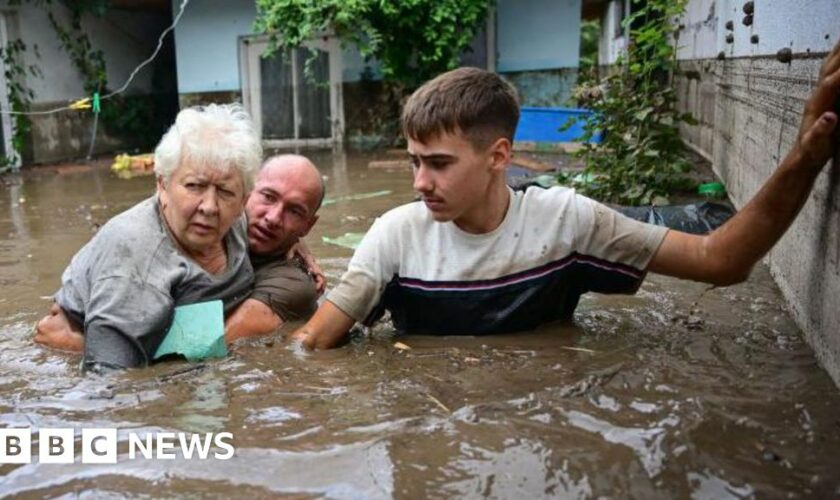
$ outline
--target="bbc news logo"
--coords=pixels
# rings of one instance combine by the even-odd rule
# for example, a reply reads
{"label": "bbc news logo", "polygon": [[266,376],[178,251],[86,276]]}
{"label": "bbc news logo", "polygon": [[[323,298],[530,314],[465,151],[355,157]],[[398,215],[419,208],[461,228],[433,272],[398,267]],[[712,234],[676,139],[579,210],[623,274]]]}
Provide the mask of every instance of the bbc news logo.
{"label": "bbc news logo", "polygon": [[[171,460],[178,458],[178,450],[184,459],[208,459],[227,460],[233,457],[235,450],[232,443],[233,435],[228,432],[199,434],[179,432],[157,432],[141,433],[127,432],[128,460],[140,459]],[[38,432],[38,462],[45,464],[67,464],[74,463],[76,456],[75,430],[71,428],[40,428]],[[115,464],[118,460],[118,434],[116,428],[92,428],[81,430],[81,463],[86,464]],[[32,462],[32,431],[28,428],[0,428],[0,464],[27,464]]]}

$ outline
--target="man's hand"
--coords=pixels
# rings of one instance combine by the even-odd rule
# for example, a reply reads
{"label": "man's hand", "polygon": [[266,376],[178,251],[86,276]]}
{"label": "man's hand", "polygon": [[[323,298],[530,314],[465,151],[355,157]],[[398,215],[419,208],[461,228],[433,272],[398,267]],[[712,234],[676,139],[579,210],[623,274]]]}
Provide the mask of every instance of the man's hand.
{"label": "man's hand", "polygon": [[822,65],[815,90],[811,94],[805,106],[794,152],[800,156],[805,165],[819,169],[823,167],[836,151],[838,143],[837,125],[840,102],[840,42],[835,46]]}
{"label": "man's hand", "polygon": [[36,331],[33,340],[37,343],[56,349],[74,352],[82,352],[84,345],[84,338],[79,327],[70,321],[61,308],[55,303],[53,303],[47,316],[38,321],[35,327]]}
{"label": "man's hand", "polygon": [[291,259],[297,257],[302,259],[306,267],[308,272],[312,277],[315,283],[316,289],[319,296],[324,293],[326,286],[326,277],[323,271],[317,263],[314,257],[306,245],[302,240],[299,240],[287,253],[286,258]]}

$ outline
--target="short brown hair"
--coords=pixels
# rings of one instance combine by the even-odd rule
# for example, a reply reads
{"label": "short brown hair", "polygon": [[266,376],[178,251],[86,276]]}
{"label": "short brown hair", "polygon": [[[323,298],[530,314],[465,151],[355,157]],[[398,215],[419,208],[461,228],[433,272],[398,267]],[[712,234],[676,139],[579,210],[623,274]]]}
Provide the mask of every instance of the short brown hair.
{"label": "short brown hair", "polygon": [[424,142],[443,133],[462,133],[475,148],[486,147],[499,138],[506,138],[512,141],[519,118],[519,106],[515,88],[497,74],[472,67],[463,67],[442,74],[424,84],[413,93],[406,102],[401,117],[403,134],[408,138]]}

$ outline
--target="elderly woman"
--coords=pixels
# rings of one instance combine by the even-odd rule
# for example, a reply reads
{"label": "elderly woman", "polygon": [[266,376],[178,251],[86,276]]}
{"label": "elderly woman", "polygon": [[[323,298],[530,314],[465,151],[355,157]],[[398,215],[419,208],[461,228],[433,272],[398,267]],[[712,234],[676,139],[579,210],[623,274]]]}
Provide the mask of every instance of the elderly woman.
{"label": "elderly woman", "polygon": [[50,315],[38,323],[38,335],[47,335],[52,325],[59,331],[64,321],[84,332],[84,368],[96,370],[143,366],[149,363],[168,329],[176,306],[220,299],[228,313],[247,297],[253,280],[253,270],[248,258],[246,228],[243,211],[247,193],[251,190],[262,156],[259,138],[248,115],[238,104],[185,109],[179,113],[174,124],[163,137],[155,151],[156,194],[108,221],[90,242],[75,255],[65,272]]}

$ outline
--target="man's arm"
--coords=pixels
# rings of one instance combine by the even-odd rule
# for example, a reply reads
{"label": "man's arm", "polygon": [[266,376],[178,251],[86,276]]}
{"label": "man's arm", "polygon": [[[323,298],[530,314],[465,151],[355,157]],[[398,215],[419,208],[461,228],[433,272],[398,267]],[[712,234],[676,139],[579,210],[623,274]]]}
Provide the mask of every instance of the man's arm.
{"label": "man's arm", "polygon": [[309,318],[317,308],[317,292],[312,278],[294,262],[284,261],[261,266],[255,273],[254,289],[249,298],[240,305],[225,321],[225,341],[229,344],[240,338],[254,337],[273,333],[287,321],[296,321]]}
{"label": "man's arm", "polygon": [[727,223],[708,235],[702,237],[670,230],[649,264],[648,271],[720,285],[734,284],[745,280],[754,264],[778,241],[795,218],[807,199],[817,176],[837,149],[838,100],[840,96],[840,43],[838,43],[826,59],[821,69],[817,86],[807,101],[796,143],[785,159],[751,201]]}
{"label": "man's arm", "polygon": [[225,322],[225,341],[228,345],[239,339],[244,338],[266,335],[278,329],[283,323],[282,319],[266,304],[256,299],[249,298],[244,301]]}
{"label": "man's arm", "polygon": [[328,349],[334,347],[342,341],[355,323],[354,319],[329,301],[327,299],[318,309],[311,319],[302,327],[293,333],[291,338],[302,343],[306,347],[310,349]]}

